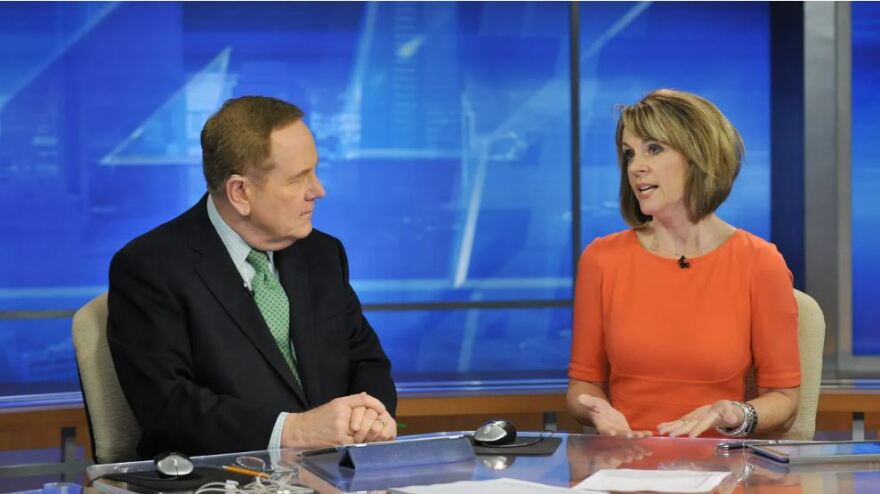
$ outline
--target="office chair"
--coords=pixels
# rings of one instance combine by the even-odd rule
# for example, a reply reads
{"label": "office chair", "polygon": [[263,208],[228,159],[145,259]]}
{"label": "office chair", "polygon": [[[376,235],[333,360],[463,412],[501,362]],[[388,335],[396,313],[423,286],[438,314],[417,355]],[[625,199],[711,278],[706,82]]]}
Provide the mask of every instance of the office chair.
{"label": "office chair", "polygon": [[72,325],[72,334],[80,380],[90,431],[94,459],[96,463],[112,463],[139,459],[136,449],[142,432],[121,389],[110,353],[107,338],[107,320],[108,314],[107,293],[103,293],[79,309],[74,315]]}
{"label": "office chair", "polygon": [[794,290],[795,297],[798,305],[798,335],[801,365],[801,380],[799,405],[797,417],[791,429],[783,435],[783,439],[812,440],[815,433],[817,408],[820,391],[826,325],[823,312],[817,302],[809,295],[798,290]]}
{"label": "office chair", "polygon": [[[798,308],[798,338],[801,367],[801,380],[799,404],[796,419],[789,431],[773,438],[791,440],[812,440],[815,433],[816,416],[821,383],[824,343],[826,326],[823,313],[819,305],[812,297],[805,293],[795,289],[794,293]],[[746,378],[746,399],[751,399],[757,396],[757,390],[753,368]]]}

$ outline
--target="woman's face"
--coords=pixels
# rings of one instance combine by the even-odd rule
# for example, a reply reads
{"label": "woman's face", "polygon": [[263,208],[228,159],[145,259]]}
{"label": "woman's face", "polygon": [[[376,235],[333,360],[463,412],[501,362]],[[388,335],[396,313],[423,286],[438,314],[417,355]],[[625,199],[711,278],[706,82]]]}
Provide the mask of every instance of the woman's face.
{"label": "woman's face", "polygon": [[685,202],[685,185],[689,163],[683,154],[662,142],[650,140],[642,140],[625,128],[622,137],[622,152],[627,168],[627,173],[630,186],[639,202],[642,213],[665,221],[675,221],[688,218]]}

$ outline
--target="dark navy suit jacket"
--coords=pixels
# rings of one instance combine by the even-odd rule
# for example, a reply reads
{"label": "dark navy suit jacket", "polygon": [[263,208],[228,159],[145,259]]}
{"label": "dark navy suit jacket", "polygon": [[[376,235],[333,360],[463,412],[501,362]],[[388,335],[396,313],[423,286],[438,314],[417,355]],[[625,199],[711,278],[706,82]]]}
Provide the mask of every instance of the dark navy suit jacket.
{"label": "dark navy suit jacket", "polygon": [[349,284],[347,259],[340,241],[319,231],[274,254],[274,263],[291,305],[291,337],[298,359],[302,388],[297,384],[230,256],[207,215],[205,195],[191,210],[130,242],[112,258],[110,270],[108,339],[119,381],[143,432],[137,452],[145,458],[170,449],[194,455],[266,449],[279,412],[302,412],[342,396],[364,391],[382,401],[393,416],[396,405],[396,394],[388,360],[373,329],[363,315],[358,298]]}

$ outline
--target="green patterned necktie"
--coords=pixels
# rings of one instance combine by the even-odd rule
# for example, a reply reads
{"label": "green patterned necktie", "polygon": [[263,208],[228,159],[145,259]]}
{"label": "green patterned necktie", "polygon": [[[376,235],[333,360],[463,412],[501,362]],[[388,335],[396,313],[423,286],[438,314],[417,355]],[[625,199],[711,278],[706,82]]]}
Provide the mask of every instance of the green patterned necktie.
{"label": "green patterned necktie", "polygon": [[252,249],[245,260],[257,271],[252,280],[252,287],[255,301],[281,352],[291,369],[296,380],[300,382],[296,364],[296,360],[290,340],[289,332],[290,328],[290,318],[289,301],[283,288],[271,270],[267,253]]}

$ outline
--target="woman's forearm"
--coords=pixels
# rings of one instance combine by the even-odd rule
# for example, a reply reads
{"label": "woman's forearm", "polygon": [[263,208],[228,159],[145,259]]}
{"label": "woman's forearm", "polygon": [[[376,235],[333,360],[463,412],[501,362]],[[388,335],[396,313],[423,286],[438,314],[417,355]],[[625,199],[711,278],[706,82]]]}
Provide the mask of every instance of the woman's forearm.
{"label": "woman's forearm", "polygon": [[758,418],[756,433],[784,432],[790,429],[797,415],[799,399],[799,388],[790,388],[778,389],[760,388],[758,392],[759,396],[749,402],[756,410]]}
{"label": "woman's forearm", "polygon": [[566,396],[566,402],[568,410],[575,418],[580,423],[584,425],[593,425],[592,420],[586,408],[577,401],[578,396],[585,394],[603,399],[608,400],[605,388],[606,383],[595,383],[570,379]]}

